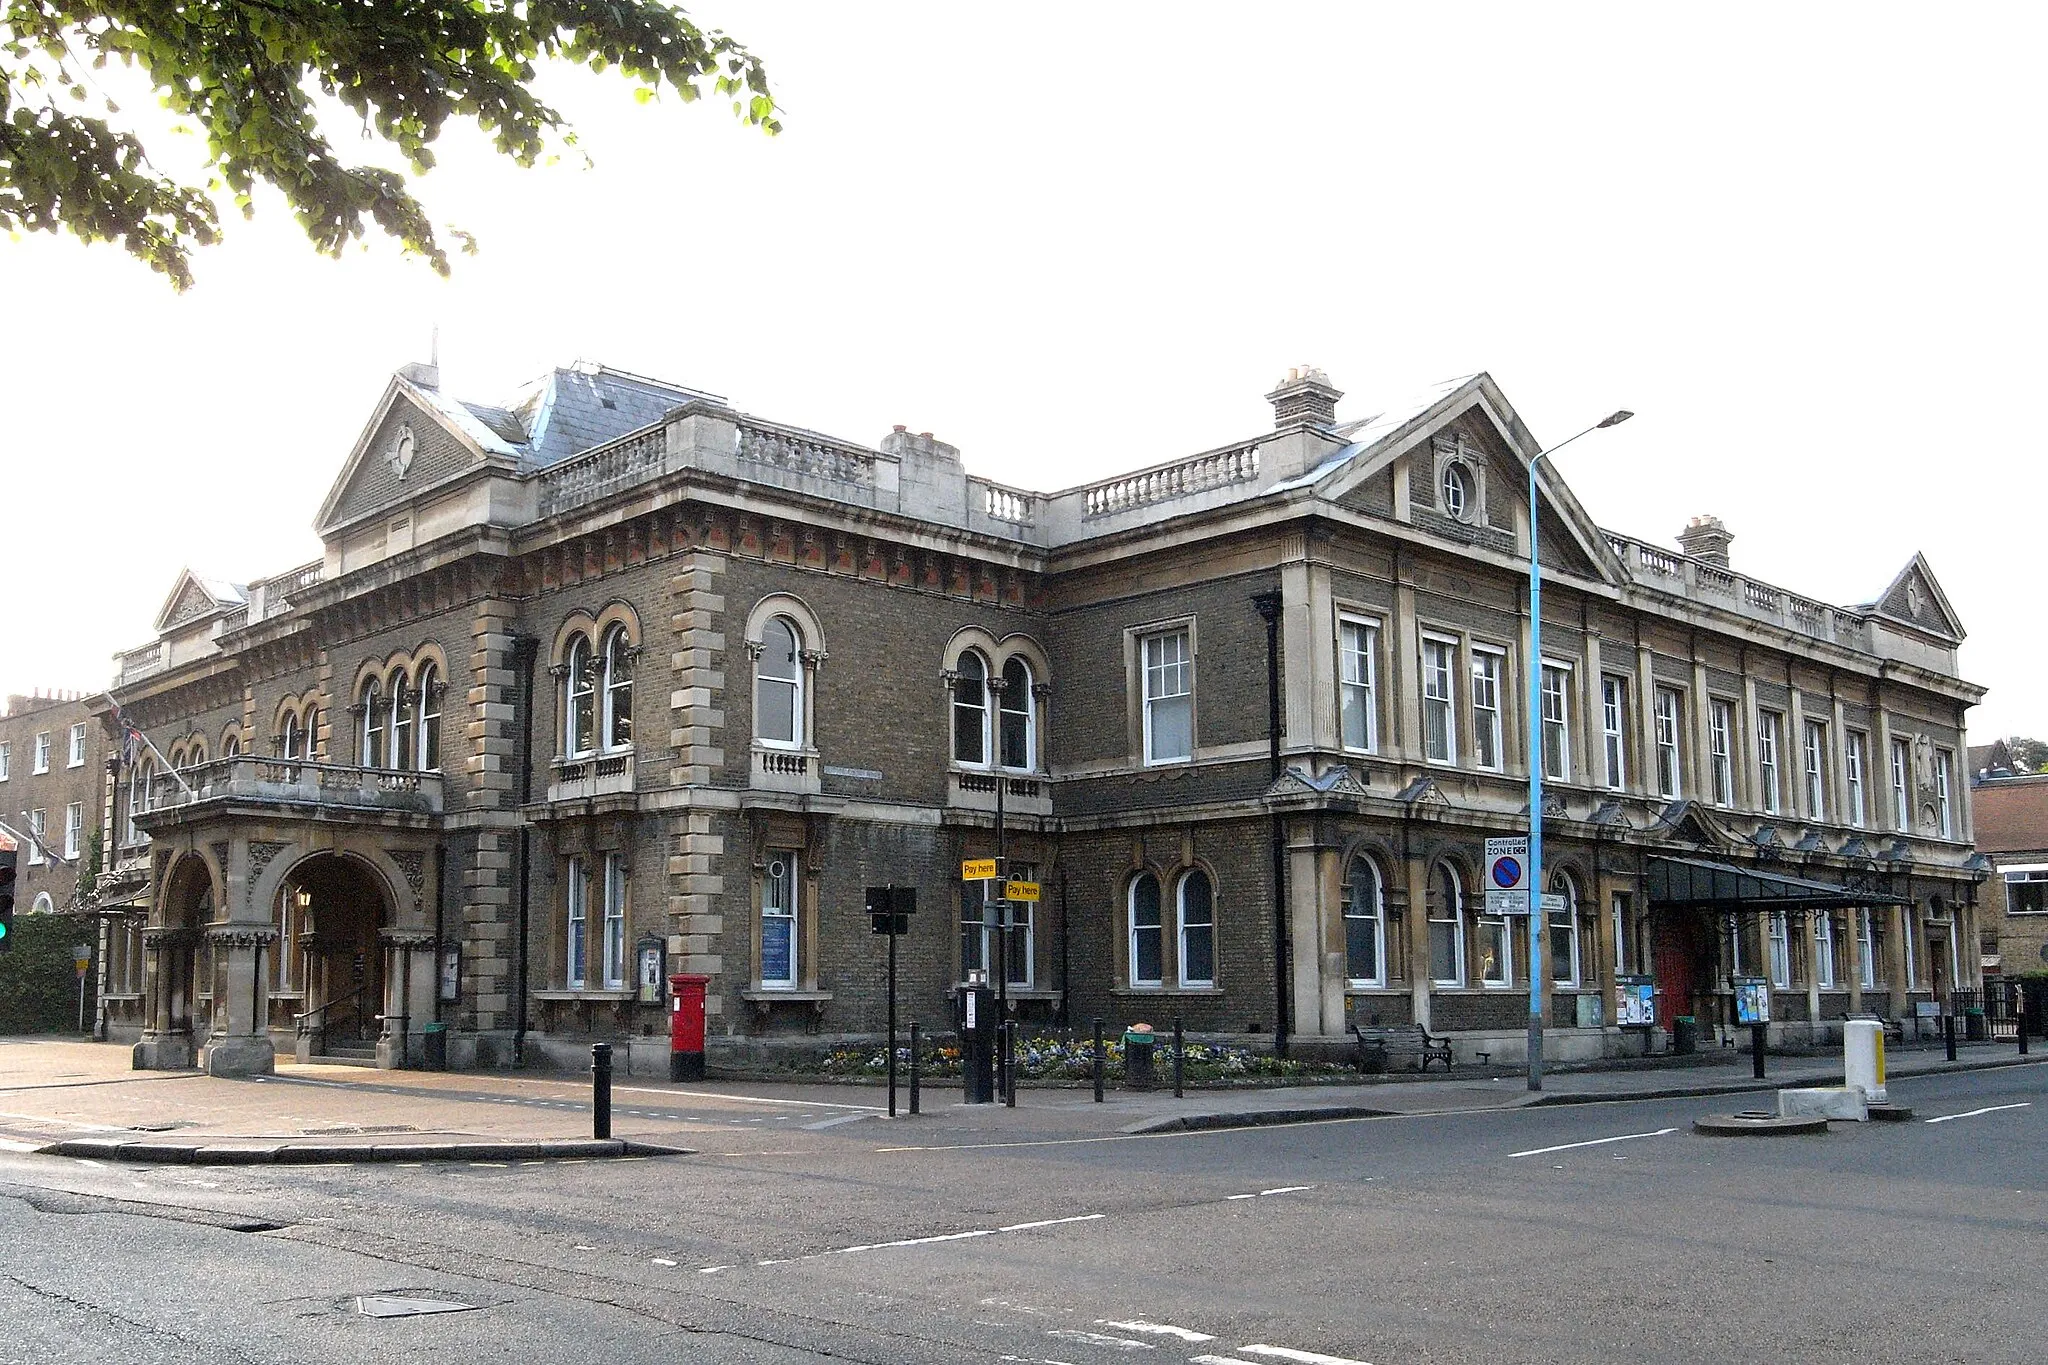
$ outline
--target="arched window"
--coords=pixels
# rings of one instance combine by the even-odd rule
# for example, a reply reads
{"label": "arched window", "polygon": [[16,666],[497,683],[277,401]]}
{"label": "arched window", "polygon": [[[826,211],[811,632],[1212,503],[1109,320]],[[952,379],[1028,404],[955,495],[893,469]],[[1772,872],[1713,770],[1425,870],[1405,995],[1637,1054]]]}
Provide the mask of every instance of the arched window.
{"label": "arched window", "polygon": [[123,842],[125,846],[146,842],[146,837],[135,824],[135,817],[150,810],[150,798],[155,772],[154,761],[145,757],[129,767],[126,821]]}
{"label": "arched window", "polygon": [[1184,987],[1213,987],[1215,983],[1215,931],[1213,887],[1206,872],[1194,868],[1180,879],[1177,895],[1179,983]]}
{"label": "arched window", "polygon": [[1431,977],[1433,984],[1441,986],[1463,986],[1465,978],[1464,896],[1457,870],[1449,863],[1439,863],[1432,878],[1428,923]]}
{"label": "arched window", "polygon": [[761,650],[757,665],[755,701],[755,728],[757,741],[765,745],[784,748],[802,748],[804,743],[803,710],[802,637],[790,619],[776,615],[763,625]]}
{"label": "arched window", "polygon": [[1129,984],[1134,987],[1163,986],[1163,956],[1161,890],[1158,878],[1149,873],[1142,873],[1131,881],[1128,892],[1127,921]]}
{"label": "arched window", "polygon": [[184,760],[179,766],[186,769],[195,769],[203,765],[206,761],[206,750],[203,741],[195,740],[189,745],[186,751]]}
{"label": "arched window", "polygon": [[317,761],[320,756],[318,750],[319,721],[320,713],[317,703],[308,703],[305,708],[303,722],[302,755],[308,761]]}
{"label": "arched window", "polygon": [[1512,936],[1507,915],[1490,913],[1482,908],[1476,918],[1476,950],[1479,982],[1484,987],[1507,987],[1513,984]]}
{"label": "arched window", "polygon": [[1382,986],[1386,985],[1384,907],[1382,883],[1377,867],[1368,857],[1353,856],[1348,870],[1344,908],[1347,983],[1353,986]]}
{"label": "arched window", "polygon": [[284,713],[280,738],[280,757],[286,760],[295,760],[302,757],[302,743],[303,737],[299,715],[295,708]]}
{"label": "arched window", "polygon": [[375,768],[384,766],[384,728],[385,718],[381,685],[376,678],[365,680],[360,700],[363,716],[359,762],[362,767]]}
{"label": "arched window", "polygon": [[979,651],[967,650],[960,656],[952,683],[953,757],[956,763],[981,766],[988,762],[987,728],[988,724],[987,665]]}
{"label": "arched window", "polygon": [[417,751],[418,761],[416,765],[420,771],[432,772],[440,769],[440,747],[442,687],[436,666],[430,661],[419,667],[417,700],[418,714]]}
{"label": "arched window", "polygon": [[1580,941],[1578,922],[1579,908],[1575,882],[1563,869],[1557,869],[1550,878],[1551,890],[1563,898],[1563,908],[1552,910],[1548,916],[1552,980],[1559,985],[1577,985],[1581,980]]}
{"label": "arched window", "polygon": [[1015,770],[1031,770],[1035,768],[1035,728],[1033,682],[1030,667],[1022,657],[1012,656],[1003,667],[1003,688],[1000,700],[1000,760],[1003,767]]}
{"label": "arched window", "polygon": [[223,737],[222,746],[222,758],[227,759],[239,757],[241,749],[238,732],[231,731]]}
{"label": "arched window", "polygon": [[1472,475],[1462,462],[1452,460],[1443,467],[1441,489],[1444,514],[1455,519],[1464,519],[1472,497]]}
{"label": "arched window", "polygon": [[604,721],[603,747],[609,750],[621,749],[630,746],[632,735],[633,669],[633,649],[624,626],[616,624],[608,630],[604,644],[604,701],[603,705]]}
{"label": "arched window", "polygon": [[595,717],[597,682],[597,663],[589,636],[580,634],[572,640],[567,663],[565,708],[564,754],[569,757],[585,756],[595,751],[597,740]]}
{"label": "arched window", "polygon": [[415,766],[416,756],[415,746],[416,740],[417,698],[407,674],[401,670],[394,674],[392,681],[391,703],[390,768],[409,770]]}

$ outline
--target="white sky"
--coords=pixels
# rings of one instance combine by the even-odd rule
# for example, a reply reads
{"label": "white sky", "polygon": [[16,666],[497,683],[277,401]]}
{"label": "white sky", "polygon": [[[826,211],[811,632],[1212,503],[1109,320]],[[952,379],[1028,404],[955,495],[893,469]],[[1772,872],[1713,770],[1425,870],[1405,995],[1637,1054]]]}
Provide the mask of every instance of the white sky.
{"label": "white sky", "polygon": [[[1736,568],[1829,602],[1865,602],[1922,549],[1970,631],[1964,674],[1991,687],[1973,734],[2048,731],[2035,682],[2047,663],[2022,552],[2048,495],[2039,441],[2009,411],[2040,373],[2042,6],[866,6],[723,2],[692,7],[766,56],[788,129],[774,140],[740,127],[721,103],[634,105],[622,80],[551,76],[597,165],[519,171],[453,131],[420,189],[434,215],[481,238],[447,282],[381,240],[338,263],[316,256],[274,196],[196,261],[198,285],[183,298],[120,252],[38,235],[0,244],[0,581],[11,609],[0,635],[0,689],[104,686],[114,649],[141,643],[180,566],[245,582],[318,556],[310,522],[394,366],[422,358],[438,322],[445,389],[490,402],[552,365],[584,357],[726,393],[740,408],[871,443],[898,421],[958,444],[977,473],[1049,490],[1267,430],[1265,393],[1289,364],[1322,365],[1356,417],[1447,376],[1490,369],[1540,439],[1556,441],[1621,405],[1639,416],[1560,455],[1561,472],[1601,524],[1664,543],[1700,511],[1730,524]],[[345,130],[343,155],[371,153]]]}

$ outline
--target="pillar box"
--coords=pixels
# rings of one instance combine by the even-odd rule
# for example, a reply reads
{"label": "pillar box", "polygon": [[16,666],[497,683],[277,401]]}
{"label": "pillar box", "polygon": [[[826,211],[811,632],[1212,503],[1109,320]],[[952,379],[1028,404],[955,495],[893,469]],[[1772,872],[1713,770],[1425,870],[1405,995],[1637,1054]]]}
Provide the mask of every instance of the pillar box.
{"label": "pillar box", "polygon": [[675,974],[670,976],[671,996],[671,1044],[670,1081],[696,1081],[705,1079],[706,991],[710,976],[696,974]]}

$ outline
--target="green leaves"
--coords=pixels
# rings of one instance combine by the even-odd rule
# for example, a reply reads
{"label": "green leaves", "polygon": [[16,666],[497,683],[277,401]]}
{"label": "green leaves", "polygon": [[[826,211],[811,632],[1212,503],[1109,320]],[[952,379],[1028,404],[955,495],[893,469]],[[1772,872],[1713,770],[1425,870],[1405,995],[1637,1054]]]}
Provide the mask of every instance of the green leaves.
{"label": "green leaves", "polygon": [[[562,115],[530,90],[538,59],[568,60],[600,72],[618,68],[642,105],[671,90],[688,103],[708,89],[733,99],[735,117],[772,135],[781,129],[761,61],[721,31],[704,32],[673,6],[638,0],[147,0],[98,5],[59,0],[0,0],[0,230],[68,231],[86,241],[117,240],[183,290],[191,285],[189,251],[218,239],[218,212],[209,192],[226,191],[245,216],[253,213],[258,180],[276,187],[319,251],[334,256],[375,227],[446,274],[450,266],[430,221],[403,178],[382,168],[343,166],[318,124],[306,82],[354,114],[364,133],[396,147],[416,175],[434,166],[433,144],[450,117],[473,121],[501,152],[525,167],[575,140]],[[63,90],[82,101],[92,94],[76,73],[83,53],[96,68],[112,58],[143,69],[183,128],[195,124],[207,140],[211,172],[203,189],[155,173],[134,133],[62,111],[53,102]],[[451,227],[464,253],[475,252],[474,238]]]}

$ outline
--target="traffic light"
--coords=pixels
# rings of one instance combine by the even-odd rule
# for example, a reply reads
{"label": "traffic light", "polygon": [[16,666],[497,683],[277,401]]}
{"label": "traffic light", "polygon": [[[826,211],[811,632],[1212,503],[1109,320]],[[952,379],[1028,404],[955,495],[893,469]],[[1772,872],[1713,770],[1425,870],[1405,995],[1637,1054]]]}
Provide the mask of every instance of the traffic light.
{"label": "traffic light", "polygon": [[15,894],[17,852],[12,849],[0,850],[0,952],[11,951],[13,944],[13,925]]}

